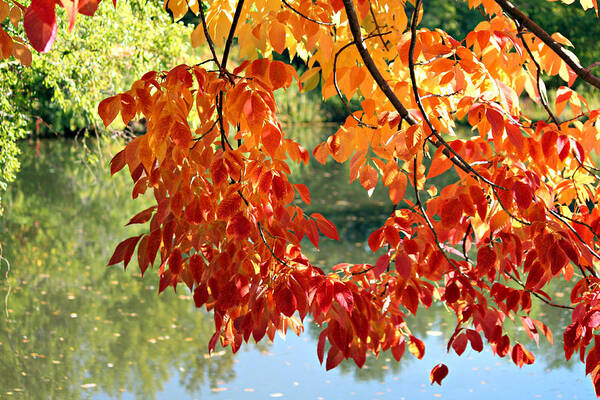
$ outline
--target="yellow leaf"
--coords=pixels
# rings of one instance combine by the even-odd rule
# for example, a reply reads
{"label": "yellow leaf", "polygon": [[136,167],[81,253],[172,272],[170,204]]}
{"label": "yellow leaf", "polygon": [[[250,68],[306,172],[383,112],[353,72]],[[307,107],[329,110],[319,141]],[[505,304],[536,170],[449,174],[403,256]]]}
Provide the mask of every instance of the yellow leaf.
{"label": "yellow leaf", "polygon": [[191,44],[193,48],[197,48],[198,47],[204,42],[205,38],[202,26],[201,24],[197,26],[196,27],[191,34]]}
{"label": "yellow leaf", "polygon": [[320,67],[313,67],[305,72],[301,77],[300,81],[302,84],[302,91],[307,92],[317,87],[320,81]]}

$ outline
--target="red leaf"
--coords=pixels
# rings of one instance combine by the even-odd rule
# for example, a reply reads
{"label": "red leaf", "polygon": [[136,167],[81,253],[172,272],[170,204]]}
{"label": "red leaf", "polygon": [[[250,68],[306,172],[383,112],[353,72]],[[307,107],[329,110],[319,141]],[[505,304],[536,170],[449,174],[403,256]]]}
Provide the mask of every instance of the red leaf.
{"label": "red leaf", "polygon": [[502,133],[504,130],[504,118],[502,114],[498,111],[489,107],[486,111],[486,119],[490,122],[492,129],[492,135],[495,137]]}
{"label": "red leaf", "polygon": [[195,288],[193,296],[194,302],[196,307],[199,308],[203,305],[208,301],[209,295],[208,291],[205,285],[200,285]]}
{"label": "red leaf", "polygon": [[459,299],[460,295],[460,290],[459,288],[454,281],[451,281],[447,286],[445,290],[444,297],[445,301],[450,304],[455,302]]}
{"label": "red leaf", "polygon": [[226,229],[226,233],[234,237],[238,240],[240,240],[248,237],[252,226],[250,222],[242,213],[237,213],[228,223]]}
{"label": "red leaf", "polygon": [[517,204],[520,209],[524,209],[528,208],[532,201],[533,192],[530,186],[518,180],[514,185],[514,193],[515,199]]}
{"label": "red leaf", "polygon": [[57,27],[55,9],[55,2],[46,0],[33,0],[25,12],[24,19],[24,28],[28,39],[34,49],[41,53],[48,52],[51,48],[56,37],[57,31]]}
{"label": "red leaf", "polygon": [[305,233],[308,238],[315,246],[318,250],[319,239],[319,236],[317,228],[317,224],[314,220],[310,219],[306,221],[306,229]]}
{"label": "red leaf", "polygon": [[470,329],[468,329],[466,333],[468,338],[471,343],[471,346],[475,351],[480,352],[483,350],[483,343],[480,335],[477,331]]}
{"label": "red leaf", "polygon": [[440,213],[441,222],[444,226],[449,227],[453,227],[457,225],[460,221],[462,214],[462,206],[459,200],[454,198],[449,200],[445,201],[441,208]]}
{"label": "red leaf", "polygon": [[400,342],[396,345],[391,347],[392,354],[394,358],[396,361],[400,361],[405,351],[405,342],[404,338],[401,338]]}
{"label": "red leaf", "polygon": [[314,213],[310,216],[315,219],[317,223],[319,229],[323,235],[334,240],[339,240],[338,232],[334,224],[319,213]]}
{"label": "red leaf", "polygon": [[398,250],[396,253],[395,266],[398,273],[402,278],[406,279],[410,278],[412,271],[412,264],[410,259],[404,250]]}
{"label": "red leaf", "polygon": [[326,335],[326,331],[325,330],[320,333],[318,341],[317,349],[317,353],[319,360],[321,364],[323,363],[324,353]]}
{"label": "red leaf", "polygon": [[452,343],[452,347],[459,356],[462,355],[466,348],[468,341],[467,337],[465,333],[460,333],[455,339]]}
{"label": "red leaf", "polygon": [[444,378],[448,375],[448,367],[444,364],[440,363],[433,368],[430,374],[430,378],[431,384],[438,383],[441,387],[441,383]]}
{"label": "red leaf", "polygon": [[157,206],[153,206],[149,208],[140,212],[130,219],[130,220],[126,225],[145,223],[146,222],[150,219],[153,213]]}
{"label": "red leaf", "polygon": [[383,244],[384,235],[383,232],[383,228],[379,228],[370,235],[368,240],[369,248],[370,248],[372,252],[376,252]]}
{"label": "red leaf", "polygon": [[348,289],[340,282],[334,282],[334,290],[335,294],[334,297],[339,304],[349,313],[351,312],[354,305],[354,300],[352,292]]}
{"label": "red leaf", "polygon": [[124,260],[124,269],[131,259],[136,246],[142,235],[137,236],[129,238],[121,242],[116,248],[108,264],[106,265],[113,265],[118,263]]}
{"label": "red leaf", "polygon": [[511,357],[514,363],[521,368],[524,364],[528,365],[534,363],[535,359],[534,355],[522,346],[521,344],[517,343],[513,348],[511,355]]}
{"label": "red leaf", "polygon": [[326,370],[329,370],[336,367],[343,359],[344,357],[342,352],[336,347],[331,347],[328,353],[326,363]]}
{"label": "red leaf", "polygon": [[384,272],[385,272],[388,267],[390,263],[390,255],[386,253],[380,256],[377,261],[373,272],[377,278],[378,277]]}
{"label": "red leaf", "polygon": [[482,275],[488,273],[491,269],[495,268],[497,257],[496,252],[488,246],[485,245],[479,249],[477,256],[477,265],[478,273]]}
{"label": "red leaf", "polygon": [[275,302],[277,309],[287,317],[290,317],[295,313],[297,304],[296,299],[293,293],[286,285],[282,284],[275,291],[274,296]]}
{"label": "red leaf", "polygon": [[506,124],[505,126],[507,135],[510,141],[518,150],[522,150],[525,146],[525,142],[522,134],[521,133],[520,128],[516,125],[510,124]]}

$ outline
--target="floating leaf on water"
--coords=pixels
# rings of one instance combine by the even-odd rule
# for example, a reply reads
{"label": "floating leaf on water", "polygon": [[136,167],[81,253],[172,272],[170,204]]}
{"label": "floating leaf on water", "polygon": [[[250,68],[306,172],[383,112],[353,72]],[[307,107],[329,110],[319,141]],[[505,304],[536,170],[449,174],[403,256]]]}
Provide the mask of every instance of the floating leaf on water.
{"label": "floating leaf on water", "polygon": [[80,385],[80,387],[85,389],[89,388],[93,388],[97,386],[97,384],[95,383],[86,383],[88,384],[84,384]]}

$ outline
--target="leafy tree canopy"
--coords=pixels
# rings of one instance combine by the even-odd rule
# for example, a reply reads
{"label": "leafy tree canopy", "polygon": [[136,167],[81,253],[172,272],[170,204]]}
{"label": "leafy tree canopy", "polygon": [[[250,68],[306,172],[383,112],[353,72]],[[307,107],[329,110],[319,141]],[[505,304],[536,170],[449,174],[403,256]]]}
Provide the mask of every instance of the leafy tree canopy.
{"label": "leafy tree canopy", "polygon": [[[600,280],[598,276],[598,139],[600,114],[573,85],[579,80],[597,94],[600,80],[593,72],[596,65],[583,66],[571,49],[571,41],[560,33],[547,32],[516,5],[505,0],[469,0],[465,3],[483,18],[465,37],[453,37],[441,27],[419,27],[426,10],[421,1],[353,0],[253,0],[194,2],[171,0],[165,4],[177,21],[192,12],[201,22],[190,35],[193,46],[206,42],[211,54],[196,64],[145,73],[128,90],[103,100],[97,109],[106,126],[119,116],[124,124],[141,115],[148,120],[148,133],[131,141],[110,163],[113,174],[126,167],[133,180],[133,198],[149,192],[155,204],[133,216],[129,224],[146,224],[146,232],[120,242],[108,264],[129,264],[134,254],[143,274],[158,259],[159,292],[182,283],[192,290],[195,305],[213,311],[215,328],[208,349],[220,342],[237,351],[244,342],[274,337],[276,330],[301,332],[307,314],[322,328],[316,352],[329,370],[350,357],[361,367],[368,354],[390,350],[398,361],[406,350],[421,359],[426,349],[406,317],[439,301],[454,313],[456,326],[448,341],[448,349],[462,355],[467,346],[479,352],[487,343],[496,355],[510,357],[518,367],[535,362],[533,353],[504,329],[507,320],[519,321],[532,341],[553,340],[552,332],[532,307],[534,300],[573,311],[572,321],[562,333],[566,359],[577,353],[600,394]],[[307,214],[293,200],[298,196],[306,205],[312,200],[305,184],[289,181],[290,163],[306,163],[311,155],[302,145],[287,136],[279,121],[274,92],[298,84],[305,92],[320,85],[322,97],[360,98],[360,110],[351,113],[335,134],[314,148],[312,156],[323,164],[330,158],[350,165],[350,181],[357,180],[371,193],[381,179],[396,207],[384,224],[369,236],[370,250],[384,252],[373,265],[341,263],[320,268],[303,256],[304,236],[318,248],[320,234],[337,240],[336,226],[318,212]],[[73,26],[78,13],[92,15],[99,0],[34,0],[23,12],[28,41],[37,51],[49,51],[56,34],[56,9],[64,6],[68,25]],[[28,48],[18,39],[5,33],[0,37],[3,57],[13,55],[25,64]],[[573,284],[569,304],[558,304],[544,289],[559,278]],[[308,69],[299,76],[295,68],[274,58],[284,52],[304,60]],[[442,188],[431,184],[433,177],[456,173],[457,181]],[[449,370],[441,363],[431,370],[431,380],[440,384]],[[597,22],[597,0],[580,0],[581,8],[594,10],[585,15]],[[536,118],[523,107],[528,100],[538,105],[546,115]],[[555,77],[564,83],[549,94],[543,76]],[[467,135],[455,133],[459,123],[471,127]],[[240,64],[230,62],[235,42]]]}

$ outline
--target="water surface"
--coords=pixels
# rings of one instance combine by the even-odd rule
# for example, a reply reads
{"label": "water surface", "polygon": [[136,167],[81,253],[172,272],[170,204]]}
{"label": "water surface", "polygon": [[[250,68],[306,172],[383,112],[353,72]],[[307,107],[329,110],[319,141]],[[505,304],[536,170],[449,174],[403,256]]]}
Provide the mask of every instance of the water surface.
{"label": "water surface", "polygon": [[[527,347],[536,353],[536,364],[519,369],[508,361],[493,356],[489,349],[480,354],[469,350],[461,357],[445,352],[445,343],[453,328],[453,316],[442,307],[434,307],[413,322],[414,333],[426,341],[426,357],[420,361],[407,354],[399,364],[386,354],[369,358],[361,371],[348,361],[328,373],[318,362],[316,351],[317,330],[307,324],[307,330],[300,338],[290,335],[272,343],[248,344],[235,356],[227,349],[220,349],[210,357],[206,347],[213,330],[210,315],[195,309],[187,289],[181,285],[175,294],[171,289],[158,296],[156,271],[149,271],[141,278],[134,264],[127,269],[105,266],[116,244],[134,232],[123,226],[134,213],[145,208],[143,202],[131,200],[126,174],[108,177],[109,151],[115,152],[118,146],[104,143],[105,152],[87,151],[78,143],[57,140],[23,144],[23,169],[6,197],[6,214],[0,221],[0,241],[4,260],[0,265],[0,398],[45,399],[260,399],[271,398],[322,399],[502,399],[513,396],[520,399],[593,399],[593,388],[580,363],[564,362],[560,330],[567,325],[570,316],[536,303],[534,313],[544,313],[556,335],[554,348],[542,339],[538,350],[533,343]],[[366,238],[392,209],[381,187],[369,198],[359,185],[347,186],[347,173],[342,167],[311,165],[306,169],[295,168],[294,181],[308,184],[313,200],[310,212],[319,211],[335,222],[341,235],[341,243],[322,238],[321,251],[306,251],[317,265],[330,266],[340,262],[373,262],[374,256],[366,253]],[[429,370],[440,361],[449,365],[450,374],[442,387],[429,385]],[[524,336],[517,325],[511,331],[512,336]],[[557,287],[556,300],[567,300]]]}

